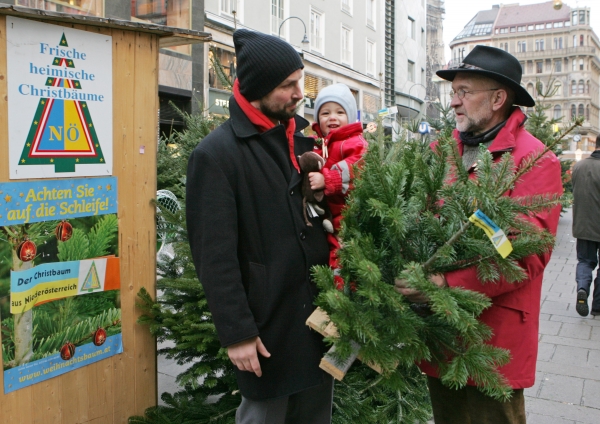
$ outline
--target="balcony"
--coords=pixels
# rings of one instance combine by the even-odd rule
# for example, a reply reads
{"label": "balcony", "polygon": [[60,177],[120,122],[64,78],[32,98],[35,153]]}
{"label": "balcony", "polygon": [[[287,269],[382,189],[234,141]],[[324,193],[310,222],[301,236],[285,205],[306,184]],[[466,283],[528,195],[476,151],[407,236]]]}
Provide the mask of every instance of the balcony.
{"label": "balcony", "polygon": [[593,55],[594,57],[596,54],[596,48],[591,46],[579,46],[577,47],[572,47],[560,49],[551,49],[536,51],[513,53],[518,60],[528,60],[566,57],[573,56]]}

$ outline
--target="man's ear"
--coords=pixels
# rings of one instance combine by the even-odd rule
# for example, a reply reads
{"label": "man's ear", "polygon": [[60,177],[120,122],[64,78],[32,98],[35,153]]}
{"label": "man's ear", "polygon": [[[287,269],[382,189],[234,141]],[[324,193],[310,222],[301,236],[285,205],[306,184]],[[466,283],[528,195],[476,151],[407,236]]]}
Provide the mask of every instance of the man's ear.
{"label": "man's ear", "polygon": [[492,96],[492,107],[493,111],[497,111],[503,108],[508,100],[508,95],[505,89],[499,89],[495,91],[494,92]]}

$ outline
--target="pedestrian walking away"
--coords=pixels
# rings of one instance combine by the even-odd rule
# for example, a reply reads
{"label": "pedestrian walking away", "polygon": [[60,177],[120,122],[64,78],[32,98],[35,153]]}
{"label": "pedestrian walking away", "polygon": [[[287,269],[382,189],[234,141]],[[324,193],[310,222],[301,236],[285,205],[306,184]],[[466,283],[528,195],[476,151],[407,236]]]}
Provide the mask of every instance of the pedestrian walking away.
{"label": "pedestrian walking away", "polygon": [[576,304],[576,311],[582,316],[587,316],[590,312],[588,301],[592,286],[592,279],[594,283],[591,308],[591,315],[600,315],[600,276],[597,271],[595,280],[592,273],[597,267],[600,248],[600,223],[597,214],[600,209],[600,134],[596,139],[596,150],[587,158],[576,163],[573,168],[572,174],[573,196],[573,216],[572,233],[576,240],[577,262],[575,279],[577,285]]}

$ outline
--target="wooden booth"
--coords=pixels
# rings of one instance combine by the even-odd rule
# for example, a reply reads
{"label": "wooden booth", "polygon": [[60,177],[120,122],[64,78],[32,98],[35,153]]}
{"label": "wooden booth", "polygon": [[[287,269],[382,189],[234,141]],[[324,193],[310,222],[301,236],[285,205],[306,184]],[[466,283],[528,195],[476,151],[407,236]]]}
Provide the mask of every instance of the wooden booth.
{"label": "wooden booth", "polygon": [[3,368],[0,374],[0,423],[126,423],[129,416],[140,415],[157,401],[156,344],[147,327],[137,324],[136,294],[143,287],[155,294],[156,268],[156,232],[155,217],[157,136],[158,132],[158,54],[161,47],[210,41],[208,33],[135,22],[64,14],[0,4],[0,202],[0,312]]}

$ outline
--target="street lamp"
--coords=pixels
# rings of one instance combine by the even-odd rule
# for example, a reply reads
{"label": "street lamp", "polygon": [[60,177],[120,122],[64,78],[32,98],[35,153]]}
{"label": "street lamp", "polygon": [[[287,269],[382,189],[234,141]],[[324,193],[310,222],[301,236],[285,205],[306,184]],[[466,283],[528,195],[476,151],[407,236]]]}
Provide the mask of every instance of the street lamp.
{"label": "street lamp", "polygon": [[297,19],[301,21],[304,27],[304,36],[302,41],[300,42],[303,44],[309,44],[310,42],[307,36],[306,30],[306,26],[304,22],[301,18],[294,16],[290,16],[282,21],[279,27],[278,32],[278,37],[281,38],[280,34],[282,25],[288,20],[291,19]]}
{"label": "street lamp", "polygon": [[[416,86],[420,86],[427,90],[427,87],[422,84],[418,83],[414,83],[409,89],[408,92],[408,96],[411,101],[414,100],[412,96],[411,95],[412,88],[413,88]],[[429,99],[426,94],[424,101],[430,100]],[[417,113],[417,117],[421,112],[421,107],[419,107],[419,112]]]}

